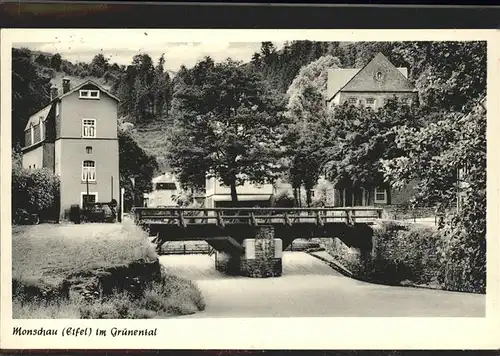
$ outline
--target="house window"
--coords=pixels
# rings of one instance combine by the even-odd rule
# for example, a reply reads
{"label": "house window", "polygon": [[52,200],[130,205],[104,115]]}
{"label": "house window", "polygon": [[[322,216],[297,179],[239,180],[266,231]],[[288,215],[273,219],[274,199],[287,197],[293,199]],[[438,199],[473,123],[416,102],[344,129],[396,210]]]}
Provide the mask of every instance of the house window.
{"label": "house window", "polygon": [[381,80],[383,76],[382,72],[378,71],[380,72],[377,72],[375,77],[376,77],[377,80]]}
{"label": "house window", "polygon": [[41,117],[40,120],[40,140],[42,140],[43,141],[45,137],[45,122]]}
{"label": "house window", "polygon": [[176,190],[176,184],[174,183],[156,183],[156,190]]}
{"label": "house window", "polygon": [[90,203],[96,203],[97,201],[97,193],[91,192],[87,194],[86,192],[82,192],[81,195],[81,201],[82,207],[87,204]]}
{"label": "house window", "polygon": [[32,123],[30,126],[30,134],[31,144],[34,144],[35,140],[34,139],[34,127]]}
{"label": "house window", "polygon": [[31,131],[30,129],[25,131],[25,147],[27,147],[31,146]]}
{"label": "house window", "polygon": [[367,98],[366,101],[366,106],[368,107],[372,107],[370,108],[375,109],[375,98]]}
{"label": "house window", "polygon": [[95,181],[96,179],[96,173],[95,162],[93,161],[87,160],[83,162],[82,171],[82,180],[85,181]]}
{"label": "house window", "polygon": [[375,203],[386,204],[387,202],[387,193],[386,189],[378,188],[379,187],[375,188]]}
{"label": "house window", "polygon": [[353,105],[357,105],[358,101],[359,100],[355,97],[350,97],[348,100],[349,104]]}
{"label": "house window", "polygon": [[90,146],[86,146],[86,153],[88,154],[92,154],[92,147]]}
{"label": "house window", "polygon": [[79,94],[80,99],[99,99],[100,97],[100,91],[98,90],[81,90],[80,89]]}
{"label": "house window", "polygon": [[412,104],[412,99],[410,98],[406,98],[404,101],[406,105],[411,106]]}
{"label": "house window", "polygon": [[91,138],[96,137],[96,120],[94,119],[83,119],[82,122],[82,137],[84,137]]}

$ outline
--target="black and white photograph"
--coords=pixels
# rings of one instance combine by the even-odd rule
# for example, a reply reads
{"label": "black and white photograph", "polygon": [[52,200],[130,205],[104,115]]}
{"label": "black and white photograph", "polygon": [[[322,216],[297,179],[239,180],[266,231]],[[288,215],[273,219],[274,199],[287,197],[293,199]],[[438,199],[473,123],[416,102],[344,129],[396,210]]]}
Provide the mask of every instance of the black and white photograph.
{"label": "black and white photograph", "polygon": [[[488,47],[492,43],[484,39],[412,40],[335,40],[255,37],[255,41],[204,37],[183,42],[168,34],[169,30],[135,30],[43,29],[40,40],[15,40],[11,47],[11,118],[10,122],[11,180],[11,249],[12,321],[27,319],[136,319],[191,320],[240,318],[486,318],[487,109]],[[155,326],[134,331],[125,321],[110,331],[119,335],[158,336]],[[19,326],[13,333],[29,336],[39,331]]]}

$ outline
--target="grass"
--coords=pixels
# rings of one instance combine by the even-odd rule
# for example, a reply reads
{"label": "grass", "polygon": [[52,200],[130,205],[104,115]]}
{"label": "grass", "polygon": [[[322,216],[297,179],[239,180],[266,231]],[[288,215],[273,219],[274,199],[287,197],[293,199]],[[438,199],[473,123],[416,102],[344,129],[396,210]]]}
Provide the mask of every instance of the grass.
{"label": "grass", "polygon": [[80,225],[68,224],[55,225],[47,224],[28,226],[13,226],[12,245],[12,268],[13,278],[21,280],[42,280],[48,283],[58,283],[71,273],[102,267],[108,267],[130,263],[135,260],[142,259],[153,262],[157,257],[154,247],[141,229],[128,220],[120,224],[84,224]]}
{"label": "grass", "polygon": [[138,298],[123,292],[116,292],[96,301],[88,302],[79,294],[72,293],[65,297],[53,287],[62,285],[68,275],[93,269],[120,266],[142,259],[148,262],[156,261],[158,257],[147,235],[130,221],[125,221],[121,224],[65,224],[57,225],[45,224],[33,226],[13,226],[12,247],[12,265],[14,294],[13,299],[13,317],[26,319],[83,318],[125,318],[129,319],[142,318],[152,318],[190,314],[204,309],[205,305],[200,291],[196,285],[190,281],[170,275],[162,269],[161,278],[144,288],[144,293]]}
{"label": "grass", "polygon": [[57,299],[44,304],[39,301],[25,301],[15,298],[13,302],[13,319],[29,319],[147,319],[192,314],[205,309],[205,303],[200,290],[194,283],[178,277],[169,275],[163,271],[162,280],[147,287],[142,298],[138,299],[127,293],[116,293],[106,298],[90,303],[74,295],[69,300]]}
{"label": "grass", "polygon": [[48,303],[41,303],[35,300],[29,301],[25,301],[15,298],[13,300],[13,319],[80,319],[80,307],[83,302],[79,299],[74,297],[67,300],[62,300],[60,299],[54,300]]}
{"label": "grass", "polygon": [[205,309],[205,303],[200,290],[194,283],[181,278],[169,275],[163,271],[162,276],[162,280],[154,283],[145,290],[144,294],[141,298],[137,299],[130,295],[125,293],[118,293],[111,296],[96,303],[88,304],[84,304],[80,306],[81,318],[100,319],[143,319],[192,314]]}
{"label": "grass", "polygon": [[136,128],[132,131],[132,136],[136,141],[140,147],[144,149],[149,154],[154,156],[157,160],[160,166],[160,170],[165,170],[168,166],[165,155],[167,144],[167,138],[164,131],[167,124],[163,122],[156,122]]}

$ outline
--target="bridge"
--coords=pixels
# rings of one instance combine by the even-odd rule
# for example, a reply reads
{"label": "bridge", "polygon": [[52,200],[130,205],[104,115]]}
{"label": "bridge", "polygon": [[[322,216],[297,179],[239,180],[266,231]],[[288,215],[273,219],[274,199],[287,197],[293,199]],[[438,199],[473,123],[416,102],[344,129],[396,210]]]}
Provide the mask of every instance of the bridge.
{"label": "bridge", "polygon": [[358,248],[364,251],[371,251],[372,247],[373,231],[371,227],[375,220],[381,218],[382,209],[373,207],[311,208],[142,208],[138,207],[133,209],[134,222],[144,228],[150,235],[155,237],[158,248],[167,241],[184,240],[204,240],[216,250],[215,264],[217,269],[228,274],[238,274],[256,277],[281,276],[281,254],[296,238],[337,237],[349,246]]}

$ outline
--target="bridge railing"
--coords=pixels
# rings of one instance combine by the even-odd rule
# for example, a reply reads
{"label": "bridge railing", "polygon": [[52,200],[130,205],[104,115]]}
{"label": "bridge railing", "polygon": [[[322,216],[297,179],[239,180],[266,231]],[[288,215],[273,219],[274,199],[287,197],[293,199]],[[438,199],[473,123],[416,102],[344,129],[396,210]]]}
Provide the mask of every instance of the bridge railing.
{"label": "bridge railing", "polygon": [[382,209],[374,207],[351,207],[329,208],[174,208],[146,208],[138,207],[133,209],[134,218],[135,224],[172,224],[180,226],[184,226],[196,224],[214,224],[220,226],[224,226],[230,224],[240,224],[244,223],[252,225],[271,224],[281,223],[290,226],[297,223],[311,223],[319,225],[336,222],[343,222],[348,224],[361,223],[369,223],[382,217]]}

